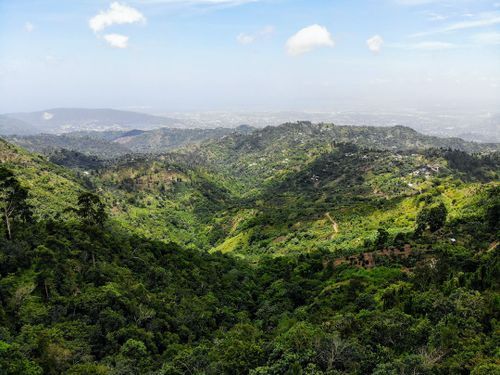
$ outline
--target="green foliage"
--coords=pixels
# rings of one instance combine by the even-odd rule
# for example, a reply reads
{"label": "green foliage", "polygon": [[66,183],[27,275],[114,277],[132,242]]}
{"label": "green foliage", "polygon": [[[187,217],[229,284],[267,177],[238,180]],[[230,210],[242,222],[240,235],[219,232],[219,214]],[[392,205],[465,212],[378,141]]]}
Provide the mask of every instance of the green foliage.
{"label": "green foliage", "polygon": [[[0,159],[6,163],[7,191],[24,190],[23,201],[34,211],[32,222],[17,215],[12,240],[0,238],[0,374],[387,374],[498,374],[499,271],[498,230],[498,170],[492,159],[441,150],[429,152],[368,150],[361,147],[378,142],[407,149],[418,136],[405,128],[374,130],[301,123],[278,129],[272,128],[246,135],[234,134],[192,150],[161,156],[130,156],[102,164],[84,177],[6,144],[0,144]],[[480,176],[458,165],[463,158],[482,170]],[[357,145],[340,142],[366,136]],[[420,236],[411,235],[417,225]]]}
{"label": "green foliage", "polygon": [[209,351],[210,366],[214,373],[223,373],[244,374],[248,372],[248,369],[254,368],[264,361],[265,355],[264,347],[265,343],[262,332],[251,324],[245,323],[239,323],[234,326],[226,333],[215,339],[214,347]]}
{"label": "green foliage", "polygon": [[480,365],[476,367],[471,371],[471,375],[496,375],[500,374],[500,365],[491,363],[493,364],[486,364]]}
{"label": "green foliage", "polygon": [[107,217],[104,204],[97,195],[89,192],[84,192],[79,195],[78,200],[78,208],[76,211],[77,214],[81,219],[84,225],[91,226],[95,226],[102,227]]}
{"label": "green foliage", "polygon": [[435,232],[443,227],[446,221],[447,215],[447,211],[446,207],[443,202],[438,204],[426,207],[421,210],[418,215],[416,220],[417,226],[417,232],[420,233],[425,230],[429,229],[431,232]]}
{"label": "green foliage", "polygon": [[500,228],[500,202],[496,202],[489,207],[488,207],[486,215],[486,219],[489,227],[493,230],[499,230]]}
{"label": "green foliage", "polygon": [[386,229],[380,228],[378,230],[377,237],[375,243],[376,248],[379,249],[383,248],[387,243],[389,239],[389,234]]}
{"label": "green foliage", "polygon": [[25,222],[30,221],[32,217],[32,213],[31,208],[28,202],[28,192],[26,188],[22,187],[18,180],[12,172],[3,166],[0,166],[0,207],[7,232],[7,238],[12,240],[12,228],[16,220],[21,220]]}
{"label": "green foliage", "polygon": [[0,341],[0,373],[7,375],[42,375],[42,369],[38,365],[27,359],[19,349],[19,347],[14,345],[9,344],[3,341]]}

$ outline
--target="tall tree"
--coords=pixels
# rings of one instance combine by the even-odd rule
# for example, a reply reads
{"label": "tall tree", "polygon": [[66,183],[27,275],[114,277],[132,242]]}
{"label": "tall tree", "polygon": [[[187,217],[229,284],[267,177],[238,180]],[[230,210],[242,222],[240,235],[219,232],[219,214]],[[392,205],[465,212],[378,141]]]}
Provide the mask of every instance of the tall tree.
{"label": "tall tree", "polygon": [[7,231],[7,237],[10,241],[12,238],[12,228],[15,220],[19,219],[25,221],[31,221],[32,216],[31,206],[27,203],[28,195],[28,190],[20,185],[14,174],[8,169],[0,165],[0,203],[3,219],[5,223]]}
{"label": "tall tree", "polygon": [[419,234],[428,229],[432,232],[437,231],[445,225],[447,216],[447,211],[446,207],[443,203],[439,203],[439,204],[431,206],[427,206],[422,209],[417,216],[416,224],[417,223],[416,233]]}
{"label": "tall tree", "polygon": [[[86,230],[89,230],[98,228],[102,229],[104,224],[107,219],[107,214],[105,210],[105,204],[100,200],[99,196],[93,193],[89,192],[84,192],[79,195],[78,200],[78,207],[75,211],[81,219],[84,226]],[[91,249],[92,262],[95,268],[96,263],[95,249]]]}
{"label": "tall tree", "polygon": [[79,195],[78,200],[78,208],[76,211],[77,215],[82,219],[83,224],[90,226],[97,226],[102,227],[107,218],[104,204],[96,194],[88,192],[84,192]]}

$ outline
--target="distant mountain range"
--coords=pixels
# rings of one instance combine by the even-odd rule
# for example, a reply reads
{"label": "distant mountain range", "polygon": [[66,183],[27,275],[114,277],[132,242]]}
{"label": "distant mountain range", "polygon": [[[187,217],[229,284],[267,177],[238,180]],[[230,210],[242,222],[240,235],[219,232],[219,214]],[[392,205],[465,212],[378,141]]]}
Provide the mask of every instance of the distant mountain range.
{"label": "distant mountain range", "polygon": [[288,123],[275,127],[271,126],[261,129],[243,125],[236,128],[186,129],[161,128],[147,131],[138,129],[127,131],[84,131],[61,134],[49,134],[10,136],[5,139],[30,151],[46,155],[48,159],[57,164],[85,169],[94,169],[113,160],[130,154],[134,160],[142,153],[148,159],[156,155],[174,152],[175,158],[194,165],[202,164],[219,171],[225,171],[227,176],[240,175],[242,180],[259,181],[283,169],[292,168],[329,150],[337,144],[350,143],[366,149],[395,151],[420,151],[428,149],[451,149],[474,153],[499,151],[500,144],[477,143],[465,141],[459,138],[442,138],[424,135],[410,128],[401,126],[388,127],[342,126],[331,124],[315,124],[305,121],[293,123]]}
{"label": "distant mountain range", "polygon": [[15,118],[4,115],[0,115],[0,135],[7,135],[16,134],[21,135],[34,134],[38,132],[36,127],[28,123]]}
{"label": "distant mountain range", "polygon": [[20,113],[11,113],[0,116],[0,135],[30,135],[44,133],[57,134],[78,131],[94,131],[127,130],[137,129],[146,130],[162,127],[167,127],[176,128],[185,126],[181,121],[173,118],[155,116],[136,112],[107,109],[56,108],[43,111]]}
{"label": "distant mountain range", "polygon": [[49,154],[62,149],[78,152],[87,155],[98,156],[105,159],[117,157],[131,153],[163,153],[184,146],[197,144],[207,140],[218,139],[231,134],[246,134],[252,132],[255,128],[243,125],[236,128],[192,129],[161,128],[147,131],[138,129],[127,131],[83,131],[60,134],[47,134],[10,136],[6,138],[12,142],[34,152]]}
{"label": "distant mountain range", "polygon": [[245,124],[258,128],[303,120],[315,123],[334,123],[338,125],[391,126],[399,125],[408,126],[424,134],[442,137],[459,137],[468,141],[485,142],[500,142],[500,113],[426,113],[409,109],[401,112],[334,112],[314,113],[296,112],[242,113],[233,112],[171,113],[153,115],[129,111],[105,109],[57,108],[34,112],[5,114],[0,116],[0,135],[19,135],[56,134],[85,131],[116,131],[149,130],[168,127],[178,129],[195,128],[200,129],[233,128]]}
{"label": "distant mountain range", "polygon": [[394,111],[373,110],[365,111],[360,110],[325,112],[301,112],[297,111],[279,112],[207,112],[181,113],[177,112],[165,113],[167,117],[178,118],[190,128],[234,127],[240,124],[245,124],[261,128],[268,126],[277,126],[281,124],[300,120],[316,123],[334,123],[338,125],[377,126],[393,126],[400,125],[407,126],[424,134],[442,137],[459,137],[468,141],[485,142],[500,142],[500,113],[483,111],[470,112],[457,110],[433,110],[428,112],[410,108],[401,108],[400,110]]}

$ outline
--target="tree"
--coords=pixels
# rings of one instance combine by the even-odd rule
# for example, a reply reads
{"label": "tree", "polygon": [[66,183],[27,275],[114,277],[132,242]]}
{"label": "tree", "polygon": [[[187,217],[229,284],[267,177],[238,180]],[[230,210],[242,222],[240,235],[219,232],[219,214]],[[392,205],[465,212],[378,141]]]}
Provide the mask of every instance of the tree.
{"label": "tree", "polygon": [[12,345],[4,341],[0,341],[0,373],[6,375],[42,375],[42,370],[37,364],[26,358],[24,354],[16,345]]}
{"label": "tree", "polygon": [[57,265],[56,254],[50,249],[43,245],[39,245],[35,250],[35,270],[38,272],[37,279],[38,286],[43,289],[46,300],[50,299],[50,286],[53,286],[55,278]]}
{"label": "tree", "polygon": [[151,366],[151,360],[150,355],[146,346],[142,341],[134,339],[128,339],[122,346],[115,358],[115,366],[114,373],[119,374],[132,374],[149,373],[151,372],[146,370]]}
{"label": "tree", "polygon": [[446,222],[447,214],[447,210],[444,204],[440,202],[440,204],[428,207],[424,207],[419,213],[417,217],[417,227],[416,232],[420,233],[428,229],[432,232],[436,231],[443,227]]}
{"label": "tree", "polygon": [[32,217],[31,206],[27,203],[28,195],[28,190],[21,186],[19,182],[10,170],[0,165],[0,203],[3,217],[7,231],[7,237],[10,241],[12,238],[12,226],[16,219],[20,219],[24,221],[30,221]]}
{"label": "tree", "polygon": [[257,367],[263,360],[264,348],[264,342],[262,339],[262,332],[250,324],[241,323],[236,325],[226,333],[216,340],[209,355],[210,360],[213,364],[215,373],[222,373],[243,374],[248,373],[248,369]]}
{"label": "tree", "polygon": [[497,230],[500,226],[500,202],[497,202],[487,208],[486,215],[486,220],[488,224],[488,227],[492,229],[493,231]]}
{"label": "tree", "polygon": [[383,228],[379,228],[378,230],[377,237],[375,243],[375,245],[377,249],[381,249],[385,247],[388,241],[389,237],[389,233]]}
{"label": "tree", "polygon": [[499,375],[500,373],[500,365],[493,363],[489,364],[484,364],[474,367],[471,372],[472,375]]}
{"label": "tree", "polygon": [[447,214],[448,213],[444,203],[440,203],[440,204],[431,208],[429,212],[429,222],[428,220],[429,227],[432,232],[434,232],[438,230],[443,227],[446,222]]}
{"label": "tree", "polygon": [[106,365],[94,363],[84,363],[80,364],[76,364],[71,367],[68,371],[68,375],[107,375],[111,373],[110,369]]}
{"label": "tree", "polygon": [[[81,218],[84,229],[89,230],[98,228],[102,229],[104,224],[107,219],[107,214],[105,210],[105,205],[96,194],[89,192],[84,192],[79,195],[78,200],[78,209],[71,209]],[[95,254],[95,250],[91,249],[92,262],[95,268],[96,263]]]}
{"label": "tree", "polygon": [[84,225],[91,226],[97,226],[102,227],[107,218],[107,215],[105,211],[105,206],[97,195],[89,192],[84,192],[79,195],[78,200],[78,209],[76,209],[77,215],[81,218]]}
{"label": "tree", "polygon": [[323,335],[317,345],[318,359],[322,366],[327,371],[337,368],[342,369],[346,367],[352,358],[352,345],[348,341],[344,340],[336,333],[331,333]]}
{"label": "tree", "polygon": [[396,247],[402,247],[407,243],[407,239],[405,233],[401,232],[398,232],[394,238],[393,245]]}

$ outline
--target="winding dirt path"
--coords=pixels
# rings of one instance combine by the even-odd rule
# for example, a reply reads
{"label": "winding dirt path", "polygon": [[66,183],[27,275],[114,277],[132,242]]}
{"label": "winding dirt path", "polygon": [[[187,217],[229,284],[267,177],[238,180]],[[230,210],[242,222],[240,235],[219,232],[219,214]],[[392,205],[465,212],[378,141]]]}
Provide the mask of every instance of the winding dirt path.
{"label": "winding dirt path", "polygon": [[333,238],[334,235],[339,233],[339,228],[338,224],[331,216],[329,212],[327,212],[326,214],[325,212],[325,217],[329,220],[332,226],[333,232],[330,238]]}
{"label": "winding dirt path", "polygon": [[499,244],[499,243],[500,242],[496,241],[492,243],[491,243],[487,251],[489,252],[495,250]]}

